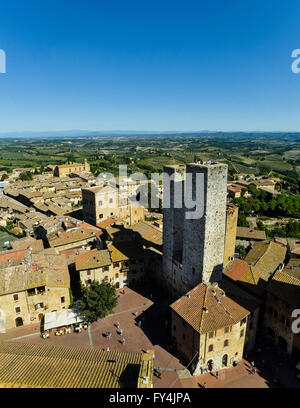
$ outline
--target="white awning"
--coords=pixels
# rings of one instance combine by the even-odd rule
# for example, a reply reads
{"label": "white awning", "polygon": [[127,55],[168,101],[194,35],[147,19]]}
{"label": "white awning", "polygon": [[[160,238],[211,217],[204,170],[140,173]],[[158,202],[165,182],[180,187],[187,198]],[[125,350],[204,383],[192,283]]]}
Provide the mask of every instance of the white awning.
{"label": "white awning", "polygon": [[45,313],[44,318],[44,329],[47,330],[64,326],[66,326],[83,322],[83,320],[78,314],[74,313],[72,309],[62,309],[62,310]]}

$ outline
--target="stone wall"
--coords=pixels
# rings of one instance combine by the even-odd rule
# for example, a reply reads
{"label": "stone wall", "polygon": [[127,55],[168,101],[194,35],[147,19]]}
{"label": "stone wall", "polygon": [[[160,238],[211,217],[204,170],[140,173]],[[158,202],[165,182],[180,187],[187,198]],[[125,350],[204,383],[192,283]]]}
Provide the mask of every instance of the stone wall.
{"label": "stone wall", "polygon": [[224,259],[224,266],[226,266],[228,262],[234,258],[234,257],[236,242],[237,223],[238,219],[238,207],[232,206],[231,205],[226,207],[226,231],[225,236]]}
{"label": "stone wall", "polygon": [[[16,318],[22,319],[23,325],[28,325],[40,321],[44,313],[53,311],[54,310],[60,310],[63,308],[68,308],[70,303],[69,290],[68,288],[51,288],[45,287],[43,294],[38,294],[36,290],[34,295],[29,295],[27,291],[23,291],[0,296],[0,310],[4,311],[5,315],[5,327],[8,329],[16,327]],[[36,309],[36,305],[42,303],[43,307]],[[18,296],[18,300],[14,300],[14,295]],[[19,306],[20,312],[15,311]],[[63,303],[61,298],[65,298]]]}
{"label": "stone wall", "polygon": [[[186,284],[187,291],[201,282],[212,282],[221,280],[224,256],[226,209],[227,171],[227,165],[222,164],[202,165],[187,165],[186,173],[193,173],[193,190],[197,189],[202,189],[203,199],[203,216],[198,219],[185,219],[184,228],[183,257],[183,280]],[[203,179],[201,183],[196,184],[196,173],[203,174]]]}

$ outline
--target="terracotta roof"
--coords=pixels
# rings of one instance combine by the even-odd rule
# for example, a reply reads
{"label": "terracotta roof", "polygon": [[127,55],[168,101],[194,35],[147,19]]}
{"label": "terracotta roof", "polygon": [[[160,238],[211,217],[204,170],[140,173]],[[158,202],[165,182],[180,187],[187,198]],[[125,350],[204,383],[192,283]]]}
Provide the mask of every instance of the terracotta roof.
{"label": "terracotta roof", "polygon": [[88,227],[78,227],[71,230],[62,232],[57,236],[49,241],[50,245],[56,247],[68,244],[82,241],[87,239],[91,239],[95,237],[96,233],[100,231],[95,227],[92,228]]}
{"label": "terracotta roof", "polygon": [[241,320],[249,314],[249,311],[244,308],[228,297],[222,289],[216,286],[201,283],[193,289],[173,303],[170,307],[200,334],[212,331],[235,324]]}
{"label": "terracotta roof", "polygon": [[38,253],[30,255],[28,250],[25,258],[16,265],[8,265],[0,269],[0,295],[22,291],[28,289],[46,285],[50,287],[57,287],[70,288],[70,279],[65,256],[53,253],[53,249],[51,249],[52,253],[46,250]]}
{"label": "terracotta roof", "polygon": [[137,388],[139,374],[142,364],[143,353],[92,350],[80,348],[71,348],[57,346],[2,342],[0,345],[0,356],[1,360],[0,375],[0,387],[16,387],[20,386],[26,388],[30,387],[57,388],[122,388],[126,387]]}
{"label": "terracotta roof", "polygon": [[255,243],[245,258],[245,261],[255,269],[263,280],[268,281],[268,280],[280,265],[283,265],[285,259],[286,253],[286,247],[278,243],[272,242],[274,241],[269,242],[265,241],[266,242],[259,242]]}
{"label": "terracotta roof", "polygon": [[274,275],[268,286],[267,291],[271,293],[281,299],[294,308],[300,308],[300,259],[292,259],[286,266],[283,270],[278,270]]}
{"label": "terracotta roof", "polygon": [[235,258],[231,262],[230,260],[222,272],[233,280],[242,280],[242,279],[248,271],[249,271],[250,267],[246,262],[240,259]]}
{"label": "terracotta roof", "polygon": [[97,224],[97,227],[105,229],[109,226],[113,224],[114,224],[115,220],[115,218],[111,217],[109,218],[108,219],[101,222]]}
{"label": "terracotta roof", "polygon": [[11,250],[5,251],[0,253],[0,267],[9,262],[13,263],[20,262],[24,259],[27,254],[29,254],[29,250],[27,249],[20,249],[18,250]]}
{"label": "terracotta roof", "polygon": [[43,251],[44,249],[43,241],[41,239],[37,240],[33,238],[29,237],[25,237],[27,238],[23,238],[13,241],[11,241],[11,245],[14,251],[15,250],[20,250],[25,249],[32,248],[33,253]]}
{"label": "terracotta roof", "polygon": [[93,269],[102,267],[110,265],[112,262],[110,256],[110,252],[106,249],[102,250],[94,249],[93,250],[89,250],[77,256],[75,262],[76,266],[76,270],[80,271],[81,270]]}
{"label": "terracotta roof", "polygon": [[259,240],[265,240],[266,238],[265,231],[253,230],[247,227],[237,227],[237,231],[236,236],[238,238],[250,239]]}
{"label": "terracotta roof", "polygon": [[149,223],[148,223],[144,221],[141,221],[136,224],[130,227],[131,230],[141,235],[141,237],[145,240],[153,243],[158,245],[162,245],[162,231],[161,231],[157,228]]}

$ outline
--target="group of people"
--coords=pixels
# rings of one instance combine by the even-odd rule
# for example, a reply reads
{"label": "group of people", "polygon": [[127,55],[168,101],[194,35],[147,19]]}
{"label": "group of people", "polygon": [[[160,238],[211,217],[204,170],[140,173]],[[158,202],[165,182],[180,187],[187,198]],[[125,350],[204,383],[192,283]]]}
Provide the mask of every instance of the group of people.
{"label": "group of people", "polygon": [[[117,333],[122,336],[123,334],[123,330],[124,329],[120,328],[120,323],[118,322],[114,324],[117,329]],[[105,337],[109,340],[111,338],[112,334],[110,331],[108,331],[105,333]],[[123,344],[125,344],[126,341],[124,337],[119,341]],[[109,347],[107,347],[107,351],[109,351]]]}

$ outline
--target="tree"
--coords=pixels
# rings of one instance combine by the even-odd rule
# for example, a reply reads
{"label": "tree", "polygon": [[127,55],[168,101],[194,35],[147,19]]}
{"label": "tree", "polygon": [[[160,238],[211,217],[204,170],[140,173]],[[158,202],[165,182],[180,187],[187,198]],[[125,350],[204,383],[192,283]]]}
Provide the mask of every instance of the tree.
{"label": "tree", "polygon": [[244,259],[247,253],[247,251],[245,247],[241,245],[237,245],[239,246],[236,246],[235,251],[240,255],[238,256],[242,259]]}
{"label": "tree", "polygon": [[5,181],[9,176],[7,174],[3,174],[1,178],[1,181]]}
{"label": "tree", "polygon": [[19,178],[22,182],[23,181],[27,180],[25,181],[32,180],[33,178],[32,173],[29,171],[24,171],[26,172],[22,172],[19,176]]}
{"label": "tree", "polygon": [[80,314],[87,322],[91,323],[96,321],[101,318],[103,318],[110,314],[116,306],[118,301],[118,295],[117,297],[115,286],[108,282],[97,283],[99,282],[93,280],[89,287],[82,288],[82,296],[77,302],[78,310]]}
{"label": "tree", "polygon": [[8,231],[9,229],[9,231],[12,230],[14,228],[14,224],[13,221],[7,221],[6,226]]}

